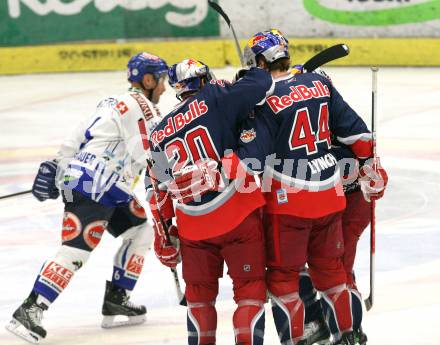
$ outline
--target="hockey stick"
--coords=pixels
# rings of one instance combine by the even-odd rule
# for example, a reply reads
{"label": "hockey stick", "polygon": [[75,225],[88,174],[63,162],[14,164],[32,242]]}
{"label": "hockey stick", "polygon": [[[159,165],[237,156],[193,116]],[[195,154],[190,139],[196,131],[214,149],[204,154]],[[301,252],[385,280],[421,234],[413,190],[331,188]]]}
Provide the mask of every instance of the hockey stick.
{"label": "hockey stick", "polygon": [[19,192],[7,195],[1,196],[0,195],[0,200],[22,195],[27,194],[32,192],[32,190],[28,190],[20,192]]}
{"label": "hockey stick", "polygon": [[[159,220],[164,230],[166,238],[168,245],[172,245],[172,244],[168,229],[168,226],[162,217],[160,212],[158,203],[159,201],[159,188],[157,184],[157,180],[154,175],[152,168],[152,164],[150,160],[147,160],[148,167],[147,169],[147,173],[150,178],[155,199],[155,206],[159,216]],[[172,272],[175,284],[177,296],[178,296],[179,304],[183,306],[187,306],[186,297],[182,291],[179,276],[176,267],[170,268],[171,272]]]}
{"label": "hockey stick", "polygon": [[208,0],[208,3],[210,7],[214,10],[221,16],[222,16],[230,28],[232,32],[234,39],[236,48],[240,61],[242,67],[245,67],[244,61],[243,57],[241,53],[241,49],[233,26],[228,16],[227,15],[220,6],[220,5],[215,2],[212,0]]}
{"label": "hockey stick", "polygon": [[[371,216],[370,227],[370,290],[368,298],[364,300],[365,305],[367,312],[372,308],[374,300],[374,289],[375,267],[375,235],[376,231],[375,216],[375,200],[371,200],[370,205]],[[377,105],[377,77],[378,67],[372,67],[372,124],[371,128],[372,132],[372,140],[373,162],[374,166],[380,166],[379,157],[377,157],[376,143]]]}
{"label": "hockey stick", "polygon": [[[347,56],[349,53],[349,47],[344,44],[337,44],[326,49],[314,56],[306,62],[303,66],[303,72],[310,72],[323,65],[331,61]],[[221,15],[231,29],[233,34],[236,48],[242,67],[245,67],[244,60],[236,34],[233,26],[229,18],[222,8],[216,3],[212,0],[208,0],[208,5],[212,8],[220,15]]]}
{"label": "hockey stick", "polygon": [[303,66],[303,73],[310,72],[323,65],[331,61],[344,57],[348,55],[350,51],[348,46],[344,44],[337,44],[326,49],[320,52],[307,61]]}

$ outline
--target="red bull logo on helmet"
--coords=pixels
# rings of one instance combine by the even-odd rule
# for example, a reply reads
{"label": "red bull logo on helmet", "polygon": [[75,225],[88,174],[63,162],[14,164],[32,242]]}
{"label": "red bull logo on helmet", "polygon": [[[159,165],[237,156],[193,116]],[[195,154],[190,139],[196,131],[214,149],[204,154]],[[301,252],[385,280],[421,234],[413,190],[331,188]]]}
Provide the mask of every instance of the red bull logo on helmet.
{"label": "red bull logo on helmet", "polygon": [[202,63],[196,60],[191,58],[192,59],[188,59],[186,62],[188,66],[190,66],[194,65],[198,67],[202,67],[203,65]]}
{"label": "red bull logo on helmet", "polygon": [[263,35],[256,35],[249,40],[248,45],[250,47],[252,47],[258,44],[258,43],[267,39],[267,37]]}
{"label": "red bull logo on helmet", "polygon": [[271,29],[268,31],[274,35],[279,36],[284,38],[284,36],[280,30],[276,29]]}

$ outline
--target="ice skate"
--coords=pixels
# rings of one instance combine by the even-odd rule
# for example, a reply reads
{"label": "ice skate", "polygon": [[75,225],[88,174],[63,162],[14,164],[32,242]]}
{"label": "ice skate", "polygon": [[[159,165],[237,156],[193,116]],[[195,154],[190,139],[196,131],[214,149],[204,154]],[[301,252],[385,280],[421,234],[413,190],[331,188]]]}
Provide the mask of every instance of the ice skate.
{"label": "ice skate", "polygon": [[355,332],[353,331],[349,332],[347,332],[343,334],[339,340],[336,340],[332,335],[331,339],[332,338],[329,342],[325,343],[325,345],[357,345],[356,341],[355,340]]}
{"label": "ice skate", "polygon": [[37,294],[32,293],[13,314],[13,319],[6,325],[6,329],[12,333],[33,344],[39,344],[42,338],[45,338],[47,332],[42,326],[41,322],[43,315],[43,311],[47,310],[47,306],[43,304],[36,304]]}
{"label": "ice skate", "polygon": [[114,286],[111,282],[107,281],[105,295],[102,309],[103,319],[101,326],[104,328],[111,328],[131,325],[135,325],[143,323],[146,321],[146,308],[142,305],[135,305],[129,301],[129,297],[126,292],[125,289]]}
{"label": "ice skate", "polygon": [[304,336],[303,345],[310,345],[315,344],[322,345],[328,342],[330,337],[330,333],[328,327],[323,319],[319,319],[310,322],[305,325],[304,330]]}
{"label": "ice skate", "polygon": [[355,343],[357,345],[366,345],[368,340],[367,336],[363,331],[361,326],[358,330],[354,331]]}

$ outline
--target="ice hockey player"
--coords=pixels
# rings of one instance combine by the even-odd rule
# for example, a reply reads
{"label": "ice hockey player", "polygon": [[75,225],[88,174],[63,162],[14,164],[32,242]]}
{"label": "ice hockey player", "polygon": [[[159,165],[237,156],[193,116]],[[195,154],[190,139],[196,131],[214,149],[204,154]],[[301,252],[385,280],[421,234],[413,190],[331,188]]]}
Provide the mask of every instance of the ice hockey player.
{"label": "ice hockey player", "polygon": [[[370,199],[378,200],[383,196],[385,188],[376,189],[370,186],[369,178],[359,176],[359,168],[364,165],[365,160],[358,160],[348,146],[341,143],[332,134],[332,151],[338,162],[343,184],[343,188],[346,199],[346,207],[342,215],[342,226],[344,242],[344,254],[342,258],[347,277],[347,286],[351,294],[354,338],[356,344],[363,345],[367,344],[367,337],[363,331],[361,325],[363,316],[362,297],[356,285],[355,276],[353,269],[356,252],[357,243],[361,235],[370,222]],[[308,272],[304,270],[300,276],[300,295],[305,304],[306,331],[310,333],[308,340],[310,344],[318,340],[323,340],[329,336],[328,329],[323,323],[324,315]],[[312,73],[317,73],[331,80],[327,73],[319,68]],[[297,71],[302,72],[302,66],[298,64]],[[386,175],[384,182],[386,187],[387,179]]]}
{"label": "ice hockey player", "polygon": [[[257,121],[247,120],[254,106],[265,99],[273,84],[270,74],[263,69],[252,68],[238,81],[232,84],[222,80],[214,80],[207,65],[193,59],[188,59],[171,67],[169,71],[169,82],[182,102],[156,127],[150,137],[150,142],[155,166],[153,171],[162,184],[170,183],[169,191],[174,189],[172,176],[183,192],[174,195],[179,201],[176,206],[175,214],[183,266],[183,275],[186,285],[185,293],[188,303],[187,324],[189,345],[212,345],[216,343],[217,314],[215,304],[218,291],[218,279],[222,276],[224,261],[228,267],[228,273],[233,281],[234,301],[238,304],[233,316],[235,344],[246,345],[263,344],[264,328],[264,305],[266,297],[264,239],[260,213],[264,200],[251,172],[247,173],[246,158],[254,158],[258,161],[265,161],[267,139],[259,129]],[[155,227],[155,252],[162,263],[174,267],[180,248],[169,246],[159,220]],[[169,197],[162,204],[162,217],[169,225],[173,214],[170,206],[165,206]],[[198,181],[197,176],[205,176],[201,188],[208,187],[212,190],[203,195],[192,183]],[[218,164],[222,165],[223,175],[218,177],[215,173]],[[175,235],[176,229],[174,225],[168,230]],[[187,176],[188,188],[181,188],[185,181]],[[164,173],[170,170],[173,176]],[[261,164],[256,170],[262,170]]]}
{"label": "ice hockey player", "polygon": [[[102,310],[103,318],[102,327],[107,328],[123,325],[141,323],[145,321],[146,307],[131,303],[128,296],[135,286],[142,269],[145,255],[153,238],[152,230],[147,224],[145,211],[133,196],[133,184],[136,177],[145,166],[146,152],[144,148],[147,130],[155,126],[161,119],[156,104],[165,89],[164,83],[168,67],[163,59],[145,52],[133,56],[128,63],[128,80],[131,86],[127,92],[101,101],[92,115],[87,118],[62,145],[56,159],[41,164],[32,188],[33,195],[39,200],[56,199],[61,192],[65,206],[61,234],[62,245],[56,254],[45,262],[39,273],[29,296],[13,314],[13,318],[7,326],[8,330],[32,343],[37,343],[47,335],[41,323],[43,313],[65,289],[76,272],[85,265],[92,251],[98,245],[105,230],[115,237],[122,237],[122,243],[115,256],[112,280],[107,282]],[[125,316],[126,321],[116,322],[115,316]]]}
{"label": "ice hockey player", "polygon": [[[334,335],[333,344],[354,345],[351,303],[351,296],[346,284],[346,276],[342,261],[344,246],[341,222],[342,212],[345,208],[345,199],[336,158],[332,153],[330,133],[334,134],[338,140],[348,146],[356,157],[363,159],[371,157],[371,135],[365,124],[343,99],[327,78],[311,73],[293,75],[290,70],[290,59],[287,40],[277,29],[255,34],[245,48],[245,61],[250,66],[257,66],[270,70],[276,84],[274,94],[268,97],[265,104],[256,110],[256,117],[264,116],[273,135],[276,158],[273,165],[266,165],[263,184],[267,202],[264,218],[267,246],[267,271],[266,280],[271,298],[275,323],[282,344],[307,344],[303,334],[304,324],[304,306],[299,294],[299,273],[307,262],[314,287],[321,293],[323,307],[330,330]],[[379,179],[371,178],[369,172],[366,177],[374,187],[383,188],[386,173],[380,167],[374,174]],[[363,169],[370,172],[372,167],[366,163]]]}

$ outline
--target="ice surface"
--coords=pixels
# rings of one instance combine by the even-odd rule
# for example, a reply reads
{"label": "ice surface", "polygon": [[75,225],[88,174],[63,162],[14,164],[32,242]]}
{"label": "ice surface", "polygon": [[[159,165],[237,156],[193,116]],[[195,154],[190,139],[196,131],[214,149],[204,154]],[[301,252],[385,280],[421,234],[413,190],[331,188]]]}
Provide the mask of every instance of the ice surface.
{"label": "ice surface", "polygon": [[[379,104],[378,151],[389,174],[390,182],[386,194],[377,207],[376,298],[372,311],[365,314],[364,327],[372,345],[440,345],[440,324],[438,317],[440,306],[440,116],[440,68],[384,68],[379,71]],[[0,196],[29,188],[40,161],[52,157],[63,138],[79,120],[92,111],[101,98],[123,91],[126,86],[124,72],[108,72],[0,77]],[[153,252],[148,254],[143,274],[133,295],[133,301],[147,304],[148,319],[145,325],[122,329],[102,330],[100,310],[106,280],[111,276],[113,255],[120,241],[106,234],[86,265],[76,276],[63,294],[45,315],[44,324],[49,334],[44,344],[116,344],[120,345],[151,344],[181,345],[186,343],[186,323],[185,308],[178,306],[171,273],[157,262]],[[60,241],[60,226],[62,207],[60,200],[40,203],[28,195],[0,201],[0,345],[24,344],[20,340],[6,332],[2,326],[8,322],[14,310],[28,294],[41,264],[57,251]],[[327,68],[334,83],[347,101],[370,123],[371,93],[371,73],[368,68]],[[223,278],[221,282],[218,304],[219,316],[218,345],[233,344],[231,286],[229,278]],[[367,231],[360,240],[356,265],[358,284],[366,297],[368,293],[369,235]],[[266,305],[266,344],[278,344],[269,306]],[[177,100],[168,89],[160,104],[162,111],[170,110]],[[217,76],[230,78],[235,71],[228,68],[215,71]]]}

